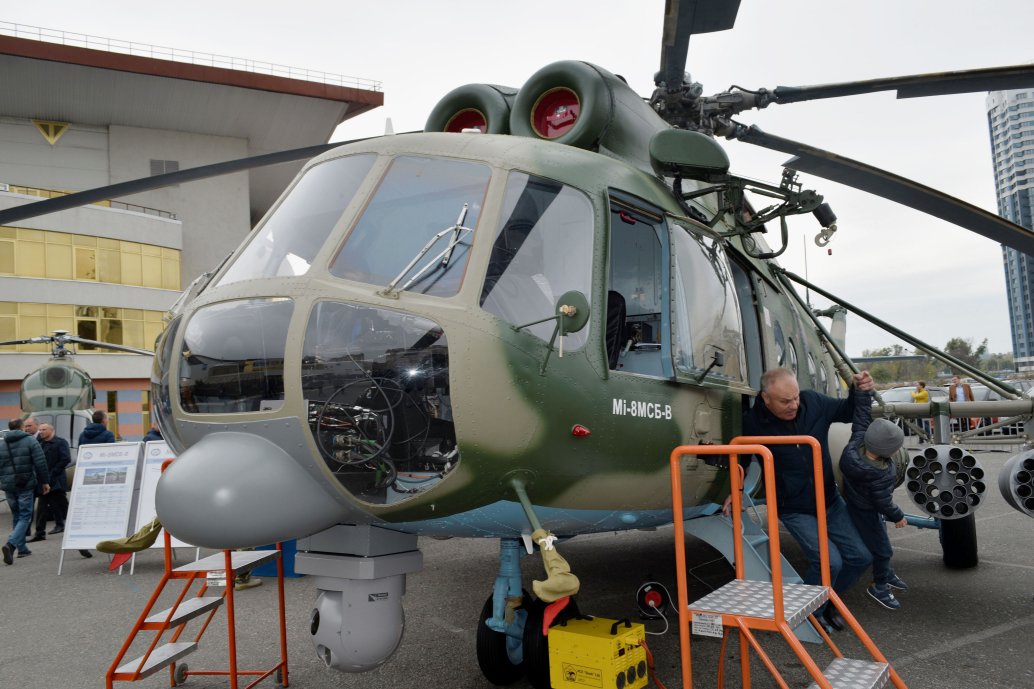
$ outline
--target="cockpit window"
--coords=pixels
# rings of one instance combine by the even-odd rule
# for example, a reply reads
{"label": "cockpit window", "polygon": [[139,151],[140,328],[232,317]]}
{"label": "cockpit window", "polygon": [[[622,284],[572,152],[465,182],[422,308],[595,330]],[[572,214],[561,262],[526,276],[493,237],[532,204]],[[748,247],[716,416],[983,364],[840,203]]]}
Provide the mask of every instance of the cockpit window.
{"label": "cockpit window", "polygon": [[184,411],[192,413],[232,413],[274,410],[282,407],[284,396],[283,367],[288,328],[293,309],[293,301],[283,298],[232,301],[210,305],[197,310],[185,326],[179,367],[180,404]]}
{"label": "cockpit window", "polygon": [[320,302],[313,308],[305,336],[301,372],[302,391],[307,404],[309,426],[319,452],[330,471],[353,496],[373,504],[393,504],[412,498],[444,480],[460,461],[454,428],[449,378],[449,346],[443,327],[424,317],[370,306],[335,302]]}
{"label": "cockpit window", "polygon": [[[673,321],[673,357],[677,374],[694,378],[707,369],[710,375],[741,381],[746,380],[740,310],[727,257],[719,240],[706,234],[675,224],[672,229]],[[719,353],[722,366],[712,366]]]}
{"label": "cockpit window", "polygon": [[[555,315],[558,298],[568,291],[577,290],[589,298],[591,294],[593,239],[593,209],[588,199],[582,192],[553,181],[514,171],[508,179],[501,223],[493,247],[480,301],[482,308],[513,325],[523,325]],[[555,320],[529,326],[528,331],[548,342],[555,328]],[[566,336],[564,348],[573,350],[582,347],[587,339],[587,329]]]}
{"label": "cockpit window", "polygon": [[[478,163],[417,157],[399,157],[394,161],[355,227],[350,233],[329,270],[333,276],[377,285],[385,289],[398,279],[395,288],[405,285],[406,291],[439,296],[451,296],[458,291],[464,275],[474,232],[458,231],[442,232],[457,225],[476,230],[491,173],[488,166]],[[429,262],[448,247],[451,241],[456,244],[437,261]],[[438,235],[438,239],[424,253],[424,249]]]}
{"label": "cockpit window", "polygon": [[302,275],[306,273],[315,255],[323,245],[370,169],[376,157],[370,153],[333,159],[310,168],[290,191],[266,222],[259,228],[249,244],[233,262],[217,284],[223,285],[248,279],[269,277]]}

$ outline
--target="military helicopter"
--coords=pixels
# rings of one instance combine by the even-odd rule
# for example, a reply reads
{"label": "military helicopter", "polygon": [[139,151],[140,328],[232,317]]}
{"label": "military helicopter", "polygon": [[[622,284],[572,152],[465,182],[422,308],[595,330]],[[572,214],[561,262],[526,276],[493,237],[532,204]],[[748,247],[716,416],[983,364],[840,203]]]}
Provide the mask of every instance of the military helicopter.
{"label": "military helicopter", "polygon": [[51,357],[44,365],[25,376],[20,387],[20,405],[23,413],[36,416],[38,420],[53,425],[56,435],[68,441],[72,450],[77,447],[79,435],[85,426],[91,422],[90,410],[94,408],[96,392],[90,375],[73,361],[74,352],[68,345],[76,344],[150,356],[154,352],[74,336],[63,330],[55,330],[54,334],[13,340],[0,341],[0,346],[27,344],[52,344]]}
{"label": "military helicopter", "polygon": [[[336,669],[358,673],[381,665],[401,642],[404,575],[421,567],[416,535],[499,538],[500,571],[486,575],[487,600],[478,623],[478,663],[490,682],[506,685],[527,673],[542,684],[542,644],[533,636],[544,606],[524,594],[518,554],[540,528],[549,538],[670,524],[668,453],[679,444],[721,443],[736,436],[764,369],[782,365],[796,371],[801,386],[838,396],[853,367],[843,351],[842,311],[827,330],[774,260],[787,248],[786,217],[814,213],[819,243],[832,240],[836,217],[819,193],[802,188],[794,169],[841,180],[901,200],[1028,253],[1034,253],[1034,232],[875,168],[740,124],[733,117],[751,108],[884,90],[920,89],[927,95],[1034,85],[1034,67],[1011,67],[777,90],[731,90],[710,97],[683,76],[690,36],[733,27],[739,2],[667,2],[663,55],[655,93],[644,98],[602,67],[570,60],[546,66],[519,88],[473,83],[448,93],[431,112],[425,130],[183,171],[34,204],[49,209],[317,153],[235,254],[190,287],[157,345],[152,381],[160,427],[178,456],[160,482],[155,504],[166,528],[188,542],[229,549],[303,537],[296,567],[318,576],[319,597],[309,626],[319,658]],[[767,184],[734,176],[718,135],[794,154],[779,184]],[[688,521],[710,515],[729,491],[728,473],[720,464],[695,457],[681,475]],[[532,589],[550,596],[578,589],[557,550],[539,545],[549,576]],[[930,409],[900,408],[899,415],[927,416]]]}

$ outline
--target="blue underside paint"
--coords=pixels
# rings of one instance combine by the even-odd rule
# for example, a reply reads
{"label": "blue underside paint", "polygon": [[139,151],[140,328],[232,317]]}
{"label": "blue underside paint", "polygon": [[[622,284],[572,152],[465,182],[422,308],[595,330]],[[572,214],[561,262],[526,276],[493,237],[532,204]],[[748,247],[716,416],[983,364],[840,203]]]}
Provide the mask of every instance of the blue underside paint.
{"label": "blue underside paint", "polygon": [[[428,536],[440,536],[496,538],[517,537],[530,531],[529,523],[519,502],[500,501],[478,509],[444,518],[413,522],[384,524],[386,528]],[[564,509],[534,506],[535,513],[545,529],[561,537],[567,537],[582,534],[656,527],[669,524],[673,521],[671,509],[625,511],[617,510],[586,510]],[[721,507],[712,503],[684,509],[684,518],[688,519],[715,514]]]}

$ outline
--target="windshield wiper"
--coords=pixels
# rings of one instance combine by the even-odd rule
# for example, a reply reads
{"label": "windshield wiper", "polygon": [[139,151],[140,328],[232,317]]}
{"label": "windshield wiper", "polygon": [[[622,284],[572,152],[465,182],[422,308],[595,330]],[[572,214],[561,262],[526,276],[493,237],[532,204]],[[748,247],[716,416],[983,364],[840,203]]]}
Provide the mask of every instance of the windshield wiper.
{"label": "windshield wiper", "polygon": [[[384,296],[395,297],[401,292],[406,290],[426,273],[440,260],[438,268],[443,269],[447,268],[456,246],[465,233],[473,234],[474,230],[463,225],[469,208],[468,204],[464,203],[457,220],[453,226],[448,227],[434,235],[430,240],[413,258],[406,266],[380,293]],[[412,278],[411,278],[396,291],[395,287],[402,278],[407,275],[420,259],[424,257],[438,241],[449,233],[452,235],[446,248],[421,267]]]}

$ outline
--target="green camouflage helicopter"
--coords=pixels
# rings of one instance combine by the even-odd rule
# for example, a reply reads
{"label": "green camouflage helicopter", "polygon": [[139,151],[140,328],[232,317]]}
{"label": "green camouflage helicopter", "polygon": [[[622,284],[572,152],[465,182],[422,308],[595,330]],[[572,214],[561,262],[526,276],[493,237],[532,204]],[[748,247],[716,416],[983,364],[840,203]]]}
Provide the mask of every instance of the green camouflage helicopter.
{"label": "green camouflage helicopter", "polygon": [[[834,310],[829,328],[811,311],[775,260],[787,247],[786,216],[812,212],[819,222],[818,244],[830,241],[836,218],[818,193],[801,188],[795,170],[807,171],[898,200],[1028,253],[1034,253],[1034,232],[879,169],[739,124],[735,114],[769,105],[889,90],[938,94],[1031,86],[1034,67],[1020,66],[827,85],[706,95],[683,75],[690,35],[732,28],[739,2],[669,1],[657,91],[645,99],[604,68],[575,60],[551,64],[533,75],[520,89],[477,83],[451,91],[432,109],[425,130],[214,165],[72,195],[13,210],[38,212],[316,154],[236,253],[190,288],[157,344],[152,383],[162,434],[178,456],[159,483],[156,506],[163,523],[181,539],[207,547],[235,548],[300,538],[296,570],[318,575],[319,595],[309,628],[320,659],[337,669],[356,673],[380,666],[401,642],[405,574],[421,568],[417,535],[499,538],[500,571],[486,575],[487,600],[478,623],[478,663],[490,682],[507,685],[527,673],[539,687],[546,658],[534,633],[543,611],[538,601],[523,600],[509,617],[524,588],[518,564],[522,545],[591,533],[671,524],[669,454],[676,445],[722,443],[738,435],[763,370],[781,365],[796,371],[801,387],[839,396],[854,367],[843,352],[843,310]],[[711,518],[729,490],[728,473],[720,464],[698,456],[683,464],[686,521]],[[718,135],[794,154],[779,184],[768,185],[734,176]],[[548,578],[532,587],[542,600],[577,591],[577,582],[553,547],[542,549]],[[945,552],[974,549],[975,539],[945,530]],[[887,414],[929,416],[929,405],[898,405]],[[1013,414],[1030,416],[1031,401],[1017,400]],[[755,209],[747,195],[769,198],[771,205]],[[952,405],[951,414],[977,416],[969,407]]]}

